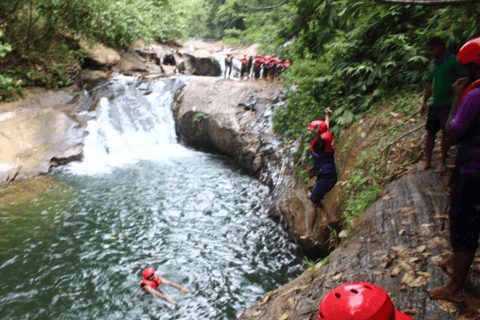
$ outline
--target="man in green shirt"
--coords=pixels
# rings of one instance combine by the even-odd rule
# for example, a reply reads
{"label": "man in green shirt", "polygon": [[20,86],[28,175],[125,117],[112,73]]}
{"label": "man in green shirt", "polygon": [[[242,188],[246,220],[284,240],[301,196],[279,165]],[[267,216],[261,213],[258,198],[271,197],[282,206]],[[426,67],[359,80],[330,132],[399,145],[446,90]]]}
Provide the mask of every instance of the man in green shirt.
{"label": "man in green shirt", "polygon": [[[456,80],[464,74],[463,66],[457,61],[456,56],[445,50],[445,46],[442,40],[436,36],[427,42],[431,57],[434,58],[433,64],[433,68],[428,75],[426,88],[422,106],[419,113],[423,116],[427,113],[427,121],[426,125],[427,133],[425,152],[426,150],[426,158],[424,170],[430,169],[432,155],[436,134],[441,128],[442,132],[442,148],[439,166],[436,171],[441,172],[446,171],[445,162],[448,151],[445,141],[445,125],[448,118],[454,97],[453,84]],[[432,103],[427,107],[427,101],[431,96],[433,99]]]}

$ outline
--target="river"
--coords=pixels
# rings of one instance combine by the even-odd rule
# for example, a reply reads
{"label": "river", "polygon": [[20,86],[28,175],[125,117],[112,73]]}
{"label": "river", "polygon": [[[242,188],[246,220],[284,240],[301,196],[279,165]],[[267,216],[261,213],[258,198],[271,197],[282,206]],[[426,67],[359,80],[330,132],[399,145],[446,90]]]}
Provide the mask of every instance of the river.
{"label": "river", "polygon": [[[106,94],[88,122],[84,161],[69,165],[56,174],[54,178],[68,187],[68,196],[44,205],[41,200],[21,212],[1,212],[0,241],[0,319],[232,319],[261,296],[295,278],[302,269],[296,246],[280,226],[269,219],[266,213],[270,200],[268,188],[245,174],[226,157],[191,150],[177,143],[171,107],[177,80],[166,80],[143,83],[133,77],[118,77],[102,88]],[[162,277],[188,288],[188,294],[168,286],[160,286],[163,293],[178,302],[174,305],[154,296],[142,294],[139,287],[142,269],[153,266]]]}

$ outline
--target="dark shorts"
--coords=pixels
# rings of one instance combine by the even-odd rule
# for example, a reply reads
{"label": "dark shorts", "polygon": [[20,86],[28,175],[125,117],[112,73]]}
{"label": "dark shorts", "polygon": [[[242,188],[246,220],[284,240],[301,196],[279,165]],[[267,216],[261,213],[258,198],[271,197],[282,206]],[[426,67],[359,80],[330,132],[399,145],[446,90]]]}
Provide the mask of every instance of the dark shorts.
{"label": "dark shorts", "polygon": [[314,203],[319,203],[325,196],[335,185],[337,182],[337,177],[321,178],[323,177],[319,176],[316,182],[311,191],[310,201]]}
{"label": "dark shorts", "polygon": [[473,253],[477,250],[480,231],[480,198],[478,193],[480,182],[480,174],[463,174],[457,173],[452,177],[451,186],[451,207],[449,212],[450,220],[450,233],[452,245],[454,250],[460,252]]}
{"label": "dark shorts", "polygon": [[440,106],[428,106],[428,112],[426,126],[427,131],[434,133],[436,133],[442,129],[444,129],[451,109],[451,104]]}

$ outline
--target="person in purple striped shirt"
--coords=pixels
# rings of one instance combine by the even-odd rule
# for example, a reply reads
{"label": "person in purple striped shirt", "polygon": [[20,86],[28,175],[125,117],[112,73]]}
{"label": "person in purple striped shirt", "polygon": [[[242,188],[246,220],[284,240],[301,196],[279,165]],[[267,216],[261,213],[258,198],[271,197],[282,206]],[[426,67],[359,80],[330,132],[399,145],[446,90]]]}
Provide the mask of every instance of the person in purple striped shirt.
{"label": "person in purple striped shirt", "polygon": [[448,263],[453,264],[451,270],[451,280],[447,285],[429,290],[430,298],[462,303],[465,299],[463,290],[467,274],[473,261],[478,244],[480,232],[480,199],[479,195],[480,185],[480,36],[467,42],[459,51],[457,59],[467,67],[467,76],[456,81],[454,85],[455,97],[452,109],[453,118],[449,123],[449,129],[447,126],[447,146],[458,143],[455,169],[451,179],[450,218],[450,238],[453,249],[453,256]]}

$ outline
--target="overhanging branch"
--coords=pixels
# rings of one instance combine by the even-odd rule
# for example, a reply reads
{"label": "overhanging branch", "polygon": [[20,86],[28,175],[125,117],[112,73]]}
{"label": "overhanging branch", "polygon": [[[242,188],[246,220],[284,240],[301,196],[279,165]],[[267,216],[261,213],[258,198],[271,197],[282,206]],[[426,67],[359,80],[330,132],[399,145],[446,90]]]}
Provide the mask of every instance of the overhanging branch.
{"label": "overhanging branch", "polygon": [[270,10],[281,6],[287,3],[288,3],[289,0],[285,0],[281,3],[273,6],[257,8],[245,7],[241,7],[241,10],[244,11],[255,11],[266,10]]}

